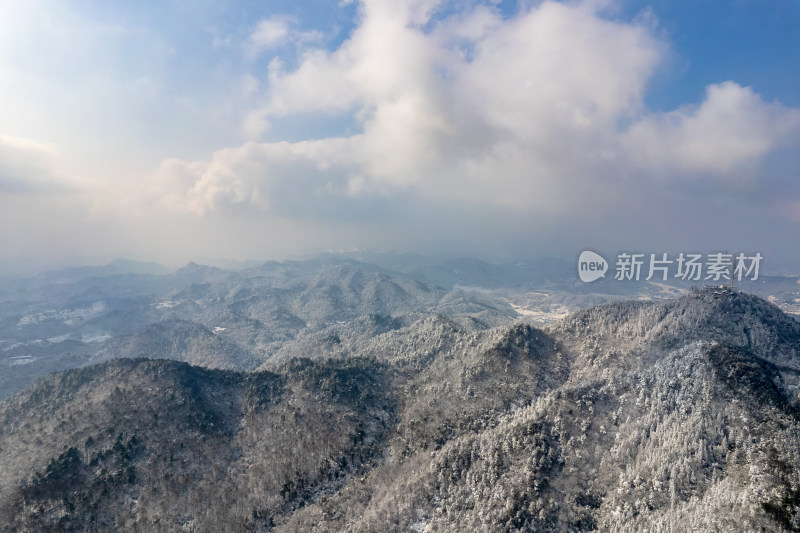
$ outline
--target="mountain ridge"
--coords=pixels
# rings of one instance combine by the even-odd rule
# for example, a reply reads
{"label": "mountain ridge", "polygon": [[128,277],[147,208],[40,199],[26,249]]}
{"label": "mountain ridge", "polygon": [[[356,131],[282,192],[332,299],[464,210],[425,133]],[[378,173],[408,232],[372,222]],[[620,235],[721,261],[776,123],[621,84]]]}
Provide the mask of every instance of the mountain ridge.
{"label": "mountain ridge", "polygon": [[[232,531],[466,531],[632,531],[665,529],[794,530],[800,523],[800,428],[798,402],[800,323],[768,302],[737,291],[707,289],[667,302],[621,302],[582,311],[544,329],[523,323],[479,330],[462,330],[449,318],[415,321],[418,341],[397,344],[401,352],[358,351],[341,358],[289,358],[269,371],[250,373],[205,369],[174,361],[121,359],[48,376],[0,404],[0,462],[9,476],[0,488],[0,516],[7,529],[51,527],[210,531],[223,527]],[[397,337],[405,325],[375,320],[377,336]]]}

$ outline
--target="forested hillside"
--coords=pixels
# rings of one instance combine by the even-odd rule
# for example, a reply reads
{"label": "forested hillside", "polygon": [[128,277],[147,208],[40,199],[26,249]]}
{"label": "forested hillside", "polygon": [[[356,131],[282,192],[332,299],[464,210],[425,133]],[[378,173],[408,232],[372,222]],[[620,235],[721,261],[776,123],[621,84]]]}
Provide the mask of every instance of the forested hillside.
{"label": "forested hillside", "polygon": [[203,369],[177,361],[121,359],[47,376],[0,404],[0,514],[4,531],[74,530],[195,531],[792,531],[800,527],[800,323],[762,299],[728,289],[704,289],[672,301],[614,303],[578,312],[542,330],[525,323],[480,329],[460,318],[430,317],[400,320],[378,314],[348,326],[368,335],[329,330],[330,338],[307,337],[310,358],[282,357],[269,369],[250,373]]}
{"label": "forested hillside", "polygon": [[271,368],[289,358],[328,354],[327,344],[320,339],[347,338],[360,346],[370,341],[375,332],[367,323],[370,316],[387,318],[387,327],[402,328],[424,318],[444,315],[458,319],[464,327],[482,329],[512,322],[518,315],[503,299],[473,291],[446,289],[371,265],[340,258],[330,258],[321,260],[269,262],[238,270],[226,270],[191,263],[169,274],[139,273],[148,264],[135,264],[137,273],[120,273],[115,268],[69,269],[22,280],[0,280],[0,400],[32,383],[36,377],[52,372],[118,358],[153,357],[177,360],[209,368],[249,371],[260,367]]}

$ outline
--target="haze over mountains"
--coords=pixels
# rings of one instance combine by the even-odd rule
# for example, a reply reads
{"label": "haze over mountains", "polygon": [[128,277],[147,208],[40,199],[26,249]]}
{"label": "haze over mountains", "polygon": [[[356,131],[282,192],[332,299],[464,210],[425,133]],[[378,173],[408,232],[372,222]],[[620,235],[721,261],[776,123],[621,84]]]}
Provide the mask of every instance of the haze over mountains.
{"label": "haze over mountains", "polygon": [[[540,328],[522,323],[488,326],[487,319],[503,313],[471,300],[451,316],[425,314],[415,322],[415,309],[443,299],[448,292],[367,275],[338,265],[335,280],[350,279],[350,285],[330,284],[345,317],[364,311],[365,300],[348,298],[370,288],[386,302],[404,292],[403,314],[369,314],[298,336],[297,350],[276,351],[269,369],[249,373],[201,368],[176,361],[122,358],[46,376],[0,404],[0,514],[6,530],[102,530],[112,528],[142,531],[521,531],[796,530],[800,524],[800,322],[763,299],[728,289],[709,288],[661,302],[624,301],[587,309]],[[191,323],[176,321],[147,329],[158,340],[158,326],[185,332],[185,338],[203,338]],[[175,349],[192,355],[191,341],[149,345],[153,358]],[[327,316],[322,305],[303,319],[321,321]],[[137,341],[133,335],[105,345],[109,349]],[[198,349],[197,354],[226,354],[225,344],[212,344],[219,352]],[[293,309],[303,309],[303,297],[296,297]],[[203,269],[203,276],[218,276],[219,271]]]}
{"label": "haze over mountains", "polygon": [[[468,258],[436,262],[413,256],[366,256],[372,263],[335,255],[312,260],[261,263],[237,269],[224,269],[191,263],[173,272],[157,264],[118,260],[108,265],[47,272],[28,279],[0,278],[0,398],[6,397],[45,373],[122,357],[153,357],[175,359],[207,367],[245,371],[271,367],[292,357],[346,357],[368,355],[378,342],[399,346],[430,325],[428,319],[446,317],[467,331],[478,331],[523,319],[533,324],[546,324],[575,310],[627,298],[672,298],[688,291],[691,285],[605,282],[580,284],[571,273],[572,265],[558,259],[496,264]],[[744,287],[796,313],[799,286],[796,277],[765,277]]]}
{"label": "haze over mountains", "polygon": [[[166,275],[159,266],[117,262],[105,267],[49,272],[27,280],[5,279],[0,294],[0,346],[6,371],[0,389],[1,396],[30,382],[32,377],[51,371],[118,357],[167,357],[215,368],[252,370],[267,362],[279,350],[287,351],[287,344],[315,333],[337,328],[360,317],[387,316],[394,329],[431,314],[463,315],[476,318],[482,328],[508,321],[517,315],[506,302],[483,294],[427,284],[378,267],[340,258],[300,262],[268,263],[242,270],[226,270],[192,263]],[[117,267],[132,267],[120,272]]]}

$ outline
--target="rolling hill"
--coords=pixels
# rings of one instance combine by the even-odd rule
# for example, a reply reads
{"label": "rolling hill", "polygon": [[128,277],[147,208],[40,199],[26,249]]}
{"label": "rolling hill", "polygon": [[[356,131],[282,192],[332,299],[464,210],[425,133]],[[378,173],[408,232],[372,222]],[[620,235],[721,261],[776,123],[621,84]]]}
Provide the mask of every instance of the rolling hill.
{"label": "rolling hill", "polygon": [[376,315],[357,324],[370,336],[339,331],[339,356],[284,357],[270,369],[249,373],[201,368],[182,362],[156,359],[120,359],[49,375],[0,404],[0,518],[6,530],[261,531],[788,531],[800,528],[800,322],[760,298],[728,289],[707,289],[665,302],[619,302],[584,310],[542,329],[526,324],[475,327],[461,319],[431,316],[403,322]]}

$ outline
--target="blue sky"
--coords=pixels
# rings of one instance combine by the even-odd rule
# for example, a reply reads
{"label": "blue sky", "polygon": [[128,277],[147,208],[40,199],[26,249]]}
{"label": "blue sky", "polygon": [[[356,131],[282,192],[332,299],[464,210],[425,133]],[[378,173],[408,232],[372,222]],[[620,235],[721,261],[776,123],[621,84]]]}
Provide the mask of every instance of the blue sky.
{"label": "blue sky", "polygon": [[800,107],[800,71],[797,67],[800,55],[800,3],[793,1],[718,1],[664,0],[651,4],[631,0],[622,4],[625,15],[629,17],[648,9],[653,13],[673,50],[666,67],[650,89],[646,100],[649,105],[664,110],[701,98],[705,87],[710,84],[732,79],[743,85],[752,87],[767,100],[777,99],[787,106]]}
{"label": "blue sky", "polygon": [[800,2],[787,0],[518,2],[407,0],[392,2],[213,2],[207,1],[131,2],[11,0],[0,6],[0,232],[4,244],[0,258],[5,265],[50,264],[101,261],[120,256],[177,263],[202,257],[270,258],[317,251],[359,248],[493,256],[572,255],[582,248],[762,252],[767,261],[800,262],[800,249],[792,243],[800,233]]}

